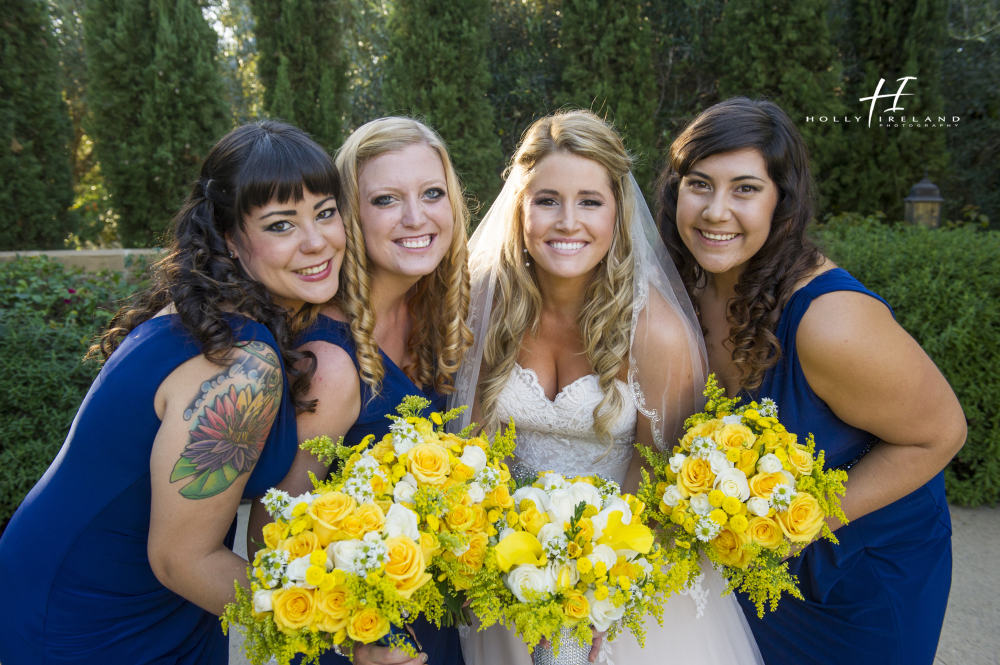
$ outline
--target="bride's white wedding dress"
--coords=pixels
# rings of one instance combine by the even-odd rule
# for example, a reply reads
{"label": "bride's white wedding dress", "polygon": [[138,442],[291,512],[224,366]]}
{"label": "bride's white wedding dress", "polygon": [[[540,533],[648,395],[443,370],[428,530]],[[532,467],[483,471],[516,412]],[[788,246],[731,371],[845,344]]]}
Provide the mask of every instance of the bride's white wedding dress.
{"label": "bride's white wedding dress", "polygon": [[[596,375],[587,375],[568,385],[550,402],[533,371],[516,365],[498,400],[497,408],[501,423],[513,418],[517,428],[517,448],[513,473],[552,471],[568,476],[599,474],[623,484],[633,454],[637,413],[629,386],[618,380],[617,387],[628,405],[611,429],[615,443],[609,453],[593,432],[593,408],[603,399]],[[642,649],[628,630],[602,649],[598,662],[614,665],[649,665],[674,662],[686,665],[750,665],[763,663],[745,618],[734,596],[720,596],[726,585],[717,572],[705,563],[701,582],[688,594],[671,597],[666,606],[662,628],[654,619],[647,619],[646,647]],[[465,665],[532,665],[531,653],[519,636],[499,624],[480,632],[476,625],[461,638]]]}

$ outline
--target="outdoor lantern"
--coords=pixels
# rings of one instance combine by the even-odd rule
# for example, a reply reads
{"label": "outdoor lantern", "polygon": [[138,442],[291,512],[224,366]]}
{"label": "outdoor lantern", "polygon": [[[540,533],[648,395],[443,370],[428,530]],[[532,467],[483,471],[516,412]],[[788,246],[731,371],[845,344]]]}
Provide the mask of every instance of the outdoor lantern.
{"label": "outdoor lantern", "polygon": [[932,228],[938,228],[940,221],[941,204],[944,200],[940,195],[940,189],[927,176],[926,171],[924,178],[912,187],[909,196],[904,198],[905,206],[905,222]]}

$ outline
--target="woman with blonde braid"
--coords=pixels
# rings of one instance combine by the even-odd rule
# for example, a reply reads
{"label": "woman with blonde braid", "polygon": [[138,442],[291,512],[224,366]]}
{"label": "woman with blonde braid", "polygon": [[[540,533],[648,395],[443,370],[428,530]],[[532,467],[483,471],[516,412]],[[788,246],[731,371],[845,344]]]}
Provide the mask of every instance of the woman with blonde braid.
{"label": "woman with blonde braid", "polygon": [[[323,434],[355,446],[371,433],[379,440],[389,431],[386,417],[406,395],[423,394],[442,412],[463,354],[471,343],[471,333],[465,322],[470,298],[466,248],[469,215],[460,185],[441,137],[422,123],[408,118],[388,117],[367,123],[350,135],[335,159],[343,179],[341,210],[347,235],[347,250],[341,273],[341,292],[323,308],[313,327],[299,338],[300,350],[314,353],[318,362],[309,397],[318,399],[316,410],[297,419],[300,442]],[[416,659],[386,648],[368,645],[354,649],[353,663],[390,663],[458,665],[463,663],[456,629],[437,630],[425,622],[417,621],[413,629],[422,651]],[[296,495],[311,489],[309,471],[323,479],[329,470],[310,454],[300,451],[280,488]],[[251,515],[249,540],[261,540],[267,512],[256,502]],[[324,665],[348,661],[331,651],[320,660]]]}
{"label": "woman with blonde braid", "polygon": [[[634,493],[639,482],[640,456],[634,453],[636,442],[664,448],[674,442],[686,416],[697,409],[705,381],[706,353],[695,314],[630,171],[632,161],[616,131],[593,113],[576,110],[538,119],[527,132],[513,159],[505,188],[470,242],[471,306],[475,343],[459,372],[452,404],[474,404],[471,419],[482,422],[490,434],[513,417],[519,435],[511,472],[518,479],[549,470],[568,476],[600,474]],[[589,659],[639,665],[669,661],[694,665],[747,665],[761,661],[746,622],[733,596],[720,597],[725,584],[709,566],[699,587],[667,603],[664,628],[648,622],[645,649],[628,633],[609,645],[596,638]],[[531,663],[531,655],[519,636],[499,625],[463,638],[463,653],[468,665]]]}

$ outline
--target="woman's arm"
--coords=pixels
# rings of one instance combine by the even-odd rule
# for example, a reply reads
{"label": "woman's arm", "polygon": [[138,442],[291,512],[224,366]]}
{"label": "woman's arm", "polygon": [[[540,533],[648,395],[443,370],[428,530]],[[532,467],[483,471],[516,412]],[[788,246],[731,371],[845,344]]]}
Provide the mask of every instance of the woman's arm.
{"label": "woman's arm", "polygon": [[148,556],[154,574],[164,586],[216,615],[223,613],[225,605],[235,599],[233,580],[246,585],[246,562],[223,545],[236,513],[244,486],[264,446],[281,402],[283,383],[278,359],[272,348],[257,341],[235,347],[222,367],[199,355],[180,366],[163,381],[154,398],[155,411],[162,422],[154,441],[150,458],[151,504]]}
{"label": "woman's arm", "polygon": [[[314,342],[303,345],[299,350],[312,352],[316,357],[316,370],[311,380],[309,392],[306,399],[317,399],[315,412],[303,412],[296,416],[299,443],[323,435],[335,440],[343,436],[356,421],[360,413],[360,380],[350,355],[337,345],[325,342]],[[309,475],[310,471],[322,480],[326,478],[329,468],[314,455],[299,448],[287,475],[276,488],[286,491],[293,497],[313,489]],[[253,500],[247,531],[247,546],[248,558],[252,561],[263,540],[263,527],[272,520],[259,500]]]}
{"label": "woman's arm", "polygon": [[[844,422],[874,434],[881,441],[851,469],[842,507],[850,520],[856,519],[887,505],[918,489],[943,469],[965,442],[967,431],[963,410],[947,381],[924,351],[896,322],[885,304],[864,294],[844,291],[826,294],[816,299],[803,317],[795,339],[799,360],[810,387]],[[817,432],[817,446],[823,448],[822,433]]]}

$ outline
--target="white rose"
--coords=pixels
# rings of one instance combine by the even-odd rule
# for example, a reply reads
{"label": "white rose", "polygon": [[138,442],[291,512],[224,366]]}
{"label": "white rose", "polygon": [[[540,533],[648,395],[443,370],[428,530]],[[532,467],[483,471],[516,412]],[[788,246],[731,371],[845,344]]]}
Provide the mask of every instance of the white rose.
{"label": "white rose", "polygon": [[354,540],[332,542],[327,548],[328,559],[332,559],[335,568],[351,572],[354,568],[357,553],[363,545],[362,541]]}
{"label": "white rose", "polygon": [[557,564],[551,563],[546,566],[546,571],[551,580],[551,586],[550,591],[553,593],[561,589],[567,589],[574,586],[580,581],[580,577],[575,560],[570,559],[566,564]]}
{"label": "white rose", "polygon": [[467,543],[457,547],[452,548],[451,551],[457,558],[464,554],[470,549],[470,545]]}
{"label": "white rose", "polygon": [[390,508],[386,516],[384,531],[388,538],[397,537],[403,535],[417,542],[421,541],[418,526],[419,519],[416,513],[398,503],[394,503]]}
{"label": "white rose", "polygon": [[467,492],[471,502],[474,504],[478,504],[483,502],[485,498],[485,492],[483,488],[479,483],[473,482],[467,488]]}
{"label": "white rose", "polygon": [[296,505],[303,502],[310,506],[315,497],[312,493],[306,492],[304,494],[291,498],[287,506],[283,509],[281,513],[284,520],[289,521],[292,519],[292,512]]}
{"label": "white rose", "polygon": [[795,489],[795,479],[792,473],[788,470],[782,469],[781,473],[782,472],[786,477],[791,488]]}
{"label": "white rose", "polygon": [[676,485],[670,485],[666,489],[662,498],[663,502],[668,506],[673,507],[678,505],[683,498],[680,491]]}
{"label": "white rose", "polygon": [[707,494],[697,494],[690,497],[690,506],[693,512],[700,516],[708,515],[711,511],[712,507],[709,501]]}
{"label": "white rose", "polygon": [[534,503],[537,510],[547,512],[550,503],[548,495],[545,492],[538,488],[528,486],[517,489],[513,494],[514,508],[520,511],[520,503],[525,499],[529,499]]}
{"label": "white rose", "polygon": [[586,557],[595,565],[600,561],[604,563],[607,570],[609,570],[617,563],[617,553],[608,545],[602,544],[594,547],[593,551]]}
{"label": "white rose", "polygon": [[539,530],[536,537],[540,543],[544,545],[547,541],[552,539],[552,538],[564,535],[563,525],[550,522],[542,526]]}
{"label": "white rose", "polygon": [[311,564],[308,556],[304,556],[294,560],[287,565],[286,574],[290,582],[303,584],[305,582],[306,572]]}
{"label": "white rose", "polygon": [[757,516],[764,517],[769,514],[770,504],[768,500],[760,497],[751,497],[746,503],[748,511]]}
{"label": "white rose", "polygon": [[742,422],[743,416],[738,414],[727,416],[722,418],[723,423],[727,425],[736,424],[741,424]]}
{"label": "white rose", "polygon": [[363,468],[374,469],[380,466],[379,462],[372,457],[370,455],[366,454],[355,464],[355,468]]}
{"label": "white rose", "polygon": [[567,484],[564,477],[560,474],[553,472],[549,472],[538,479],[542,482],[543,489],[548,490],[564,488]]}
{"label": "white rose", "polygon": [[740,469],[728,469],[718,474],[714,483],[714,489],[719,489],[728,497],[737,497],[741,502],[745,502],[750,496],[750,490],[746,475]]}
{"label": "white rose", "polygon": [[576,497],[572,491],[568,489],[558,489],[553,491],[549,495],[549,506],[547,511],[551,521],[562,526],[564,522],[570,521],[574,514],[575,509],[578,502]]}
{"label": "white rose", "polygon": [[396,503],[410,502],[416,492],[416,488],[412,485],[406,482],[400,481],[395,486],[393,490],[393,498]]}
{"label": "white rose", "polygon": [[517,532],[513,528],[506,527],[499,531],[498,542],[502,541],[507,537]]}
{"label": "white rose", "polygon": [[782,470],[782,465],[780,460],[772,453],[768,453],[760,458],[757,464],[757,471],[765,473],[775,473]]}
{"label": "white rose", "polygon": [[727,470],[734,468],[734,464],[729,460],[724,452],[716,450],[708,454],[707,460],[710,464],[711,469],[714,474],[718,475]]}
{"label": "white rose", "polygon": [[554,578],[544,569],[528,564],[522,564],[514,567],[505,578],[506,585],[522,604],[529,602],[525,592],[550,592],[550,584],[554,584]]}
{"label": "white rose", "polygon": [[621,522],[624,524],[630,524],[632,517],[631,510],[626,502],[619,497],[613,497],[609,502],[608,506],[592,518],[595,533],[594,538],[595,541],[601,537],[606,526],[611,512],[618,511],[622,512]]}
{"label": "white rose", "polygon": [[418,441],[417,440],[394,435],[392,438],[394,451],[398,457],[407,453],[411,448],[415,446]]}
{"label": "white rose", "polygon": [[272,605],[272,590],[259,590],[254,592],[253,597],[253,603],[254,611],[258,613],[270,612],[273,608]]}
{"label": "white rose", "polygon": [[475,475],[484,469],[487,463],[487,456],[483,449],[475,445],[466,446],[460,459],[461,462],[474,469]]}
{"label": "white rose", "polygon": [[590,606],[590,621],[598,631],[606,632],[614,622],[622,618],[625,611],[625,607],[624,603],[621,607],[615,607],[610,597],[601,600],[597,600],[593,590],[588,589],[585,594]]}
{"label": "white rose", "polygon": [[577,504],[581,502],[591,505],[600,510],[602,506],[602,498],[599,490],[589,483],[577,482],[571,485],[569,490],[575,497]]}
{"label": "white rose", "polygon": [[683,463],[687,456],[682,453],[678,453],[668,459],[671,470],[674,473],[680,473]]}

